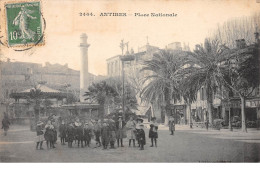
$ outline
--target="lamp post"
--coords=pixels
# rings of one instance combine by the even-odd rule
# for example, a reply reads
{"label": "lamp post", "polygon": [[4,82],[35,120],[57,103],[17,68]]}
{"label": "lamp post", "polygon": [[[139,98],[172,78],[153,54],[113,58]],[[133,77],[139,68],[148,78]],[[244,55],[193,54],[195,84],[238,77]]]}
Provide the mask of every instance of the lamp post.
{"label": "lamp post", "polygon": [[123,94],[122,101],[122,105],[123,115],[122,113],[123,117],[123,120],[125,120],[125,74],[124,67],[124,63],[128,61],[133,61],[135,59],[134,55],[128,54],[124,55],[123,54],[120,58],[120,59],[122,62],[122,84],[123,82],[122,87],[122,96]]}

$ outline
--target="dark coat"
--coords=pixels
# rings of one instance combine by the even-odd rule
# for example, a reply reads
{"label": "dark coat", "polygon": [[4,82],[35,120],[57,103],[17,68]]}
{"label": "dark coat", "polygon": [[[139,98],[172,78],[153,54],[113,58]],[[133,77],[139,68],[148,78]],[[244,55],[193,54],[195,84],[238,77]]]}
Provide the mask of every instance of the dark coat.
{"label": "dark coat", "polygon": [[175,131],[175,124],[174,120],[169,120],[168,125],[169,123],[169,130],[171,131]]}
{"label": "dark coat", "polygon": [[9,129],[10,122],[8,118],[3,118],[2,123],[2,129],[7,130]]}
{"label": "dark coat", "polygon": [[[158,126],[154,126],[152,123],[150,126],[149,134],[149,138],[158,138],[158,134],[157,129],[158,131]],[[154,130],[155,128],[156,132]]]}
{"label": "dark coat", "polygon": [[101,131],[101,135],[102,143],[107,145],[109,142],[109,138],[110,134],[109,136],[110,132],[108,131],[110,131],[108,126],[103,126],[105,127],[102,127]]}
{"label": "dark coat", "polygon": [[115,141],[117,138],[116,131],[116,127],[115,123],[109,123],[109,135],[110,141]]}
{"label": "dark coat", "polygon": [[84,138],[83,131],[83,127],[81,126],[77,126],[79,127],[75,127],[75,131],[76,139],[79,140],[83,140]]}
{"label": "dark coat", "polygon": [[68,143],[69,142],[73,142],[74,138],[74,131],[75,133],[74,129],[75,131],[74,127],[70,126],[68,126],[66,131],[68,132],[66,132],[67,138]]}
{"label": "dark coat", "polygon": [[66,130],[67,126],[65,124],[61,124],[59,127],[60,136],[61,138],[65,138],[66,136],[66,132],[67,128]]}
{"label": "dark coat", "polygon": [[143,129],[137,129],[137,138],[140,144],[141,144],[145,145],[146,143],[145,133]]}
{"label": "dark coat", "polygon": [[44,136],[45,140],[48,141],[55,141],[56,137],[55,139],[56,135],[56,131],[54,129],[50,129],[49,127],[47,128],[46,129]]}
{"label": "dark coat", "polygon": [[91,140],[92,132],[90,128],[84,128],[84,141],[90,141]]}

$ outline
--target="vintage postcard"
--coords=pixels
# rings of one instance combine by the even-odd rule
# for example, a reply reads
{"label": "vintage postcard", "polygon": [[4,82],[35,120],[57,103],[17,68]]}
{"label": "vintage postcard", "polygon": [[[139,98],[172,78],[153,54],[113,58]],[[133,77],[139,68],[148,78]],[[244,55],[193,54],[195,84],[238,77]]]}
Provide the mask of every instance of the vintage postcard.
{"label": "vintage postcard", "polygon": [[249,163],[260,163],[260,157],[260,4],[259,0],[141,0],[10,0],[0,0],[0,7],[0,143],[0,163],[34,162],[51,163],[131,163],[184,163],[188,162],[199,163]]}

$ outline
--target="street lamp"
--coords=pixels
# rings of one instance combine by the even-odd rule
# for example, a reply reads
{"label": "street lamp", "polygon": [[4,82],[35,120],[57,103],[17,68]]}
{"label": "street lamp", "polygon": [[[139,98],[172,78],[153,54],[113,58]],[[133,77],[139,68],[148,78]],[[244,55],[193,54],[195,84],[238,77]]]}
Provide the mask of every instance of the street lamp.
{"label": "street lamp", "polygon": [[123,96],[122,101],[122,105],[123,115],[122,113],[123,117],[123,120],[125,120],[125,79],[124,75],[125,77],[124,66],[124,62],[131,61],[133,61],[135,59],[134,55],[128,54],[120,56],[120,60],[122,61],[122,80],[123,84],[122,88]]}

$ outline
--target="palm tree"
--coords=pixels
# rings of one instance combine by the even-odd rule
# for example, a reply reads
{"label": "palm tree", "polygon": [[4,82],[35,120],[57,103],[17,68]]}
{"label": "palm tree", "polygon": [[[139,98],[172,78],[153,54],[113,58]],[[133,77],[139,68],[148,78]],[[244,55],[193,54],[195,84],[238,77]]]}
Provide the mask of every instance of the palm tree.
{"label": "palm tree", "polygon": [[41,90],[36,87],[34,87],[34,88],[30,90],[29,97],[30,100],[34,102],[35,106],[34,105],[34,110],[36,121],[40,120],[39,119],[40,107],[41,100],[43,96],[42,92],[41,91]]}
{"label": "palm tree", "polygon": [[[128,112],[133,112],[130,110],[137,110],[138,105],[136,97],[136,93],[133,87],[126,81],[125,84],[125,90],[124,88],[125,96],[124,100],[125,106],[125,111]],[[116,97],[114,97],[113,101],[112,105],[113,104],[117,107],[122,107],[123,95],[122,96],[123,90],[122,85],[123,85],[121,80],[118,78],[108,78],[110,79],[106,79],[107,84],[111,86],[117,93]]]}
{"label": "palm tree", "polygon": [[188,115],[189,113],[189,122],[190,128],[192,127],[192,123],[191,110],[191,106],[192,102],[196,101],[197,97],[197,92],[199,89],[199,85],[193,85],[190,80],[189,78],[189,74],[190,76],[191,72],[182,72],[182,73],[184,76],[179,85],[179,90],[180,88],[181,95],[185,102],[187,106],[186,109]]}
{"label": "palm tree", "polygon": [[166,124],[168,116],[171,114],[171,103],[172,99],[175,102],[180,99],[180,93],[178,89],[178,84],[180,80],[178,72],[181,69],[185,62],[184,60],[185,58],[181,51],[160,50],[159,52],[155,53],[152,59],[143,62],[144,67],[139,71],[145,74],[143,81],[144,86],[140,93],[142,100],[148,103],[156,104],[162,107],[164,113],[166,111],[164,123]]}
{"label": "palm tree", "polygon": [[34,106],[34,110],[35,122],[34,122],[35,124],[31,124],[31,129],[33,129],[37,122],[38,122],[40,117],[39,118],[40,112],[40,105],[42,100],[44,96],[41,90],[35,85],[30,91],[28,96],[27,97],[27,101],[29,104],[33,104]]}
{"label": "palm tree", "polygon": [[102,81],[98,83],[94,83],[87,89],[90,91],[86,92],[85,92],[84,96],[86,97],[85,100],[87,100],[91,102],[95,102],[99,104],[101,104],[100,105],[102,109],[100,113],[99,111],[99,117],[103,119],[104,117],[105,102],[106,103],[112,102],[110,101],[115,98],[118,94],[113,87],[112,87],[105,82],[107,81]]}
{"label": "palm tree", "polygon": [[[206,118],[209,119],[209,123],[212,124],[213,120],[213,95],[216,91],[217,87],[221,86],[221,82],[218,74],[219,72],[219,64],[223,61],[226,56],[227,50],[225,47],[220,45],[217,40],[213,40],[205,39],[204,47],[201,46],[203,45],[198,45],[194,52],[191,52],[189,56],[189,60],[195,65],[193,66],[187,67],[184,74],[187,76],[186,85],[182,87],[186,87],[188,88],[183,90],[189,92],[187,93],[192,92],[190,94],[194,95],[194,91],[196,92],[198,91],[203,87],[205,90],[207,102],[207,110],[209,117]],[[190,99],[193,100],[193,98]]]}

